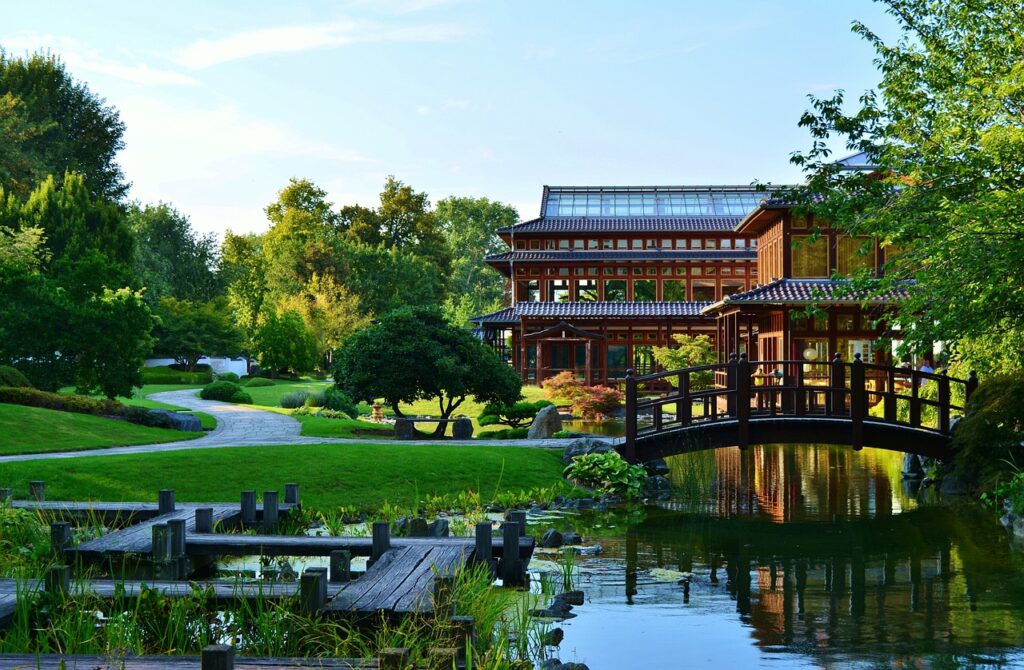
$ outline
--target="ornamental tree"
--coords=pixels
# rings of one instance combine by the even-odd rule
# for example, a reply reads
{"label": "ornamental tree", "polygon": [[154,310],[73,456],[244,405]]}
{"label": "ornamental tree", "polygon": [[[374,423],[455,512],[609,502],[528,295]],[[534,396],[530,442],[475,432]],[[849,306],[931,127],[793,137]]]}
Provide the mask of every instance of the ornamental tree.
{"label": "ornamental tree", "polygon": [[295,372],[306,372],[314,369],[319,361],[316,341],[306,327],[301,316],[295,311],[285,311],[279,314],[272,312],[266,315],[252,337],[252,345],[261,368],[270,370],[273,377],[279,370],[291,370]]}
{"label": "ornamental tree", "polygon": [[236,356],[242,351],[242,337],[232,318],[225,299],[220,299],[205,303],[195,302],[164,296],[157,302],[156,313],[161,323],[153,330],[157,340],[155,351],[172,357],[192,371],[202,356]]}
{"label": "ornamental tree", "polygon": [[[446,419],[470,396],[482,403],[513,404],[521,397],[521,381],[517,374],[488,347],[466,330],[449,324],[438,310],[429,308],[402,308],[384,315],[376,323],[349,337],[336,353],[333,372],[337,387],[358,401],[372,402],[381,397],[399,418],[404,416],[399,404],[432,399],[437,401],[439,418]],[[434,433],[435,438],[443,435],[445,424],[440,423]]]}
{"label": "ornamental tree", "polygon": [[[656,361],[667,370],[673,370],[714,364],[716,360],[716,355],[714,347],[709,336],[705,335],[690,336],[683,334],[673,334],[676,347],[653,347],[653,353]],[[690,374],[690,391],[711,389],[713,385],[713,371],[707,370]],[[674,386],[678,384],[678,377],[672,377],[668,379]]]}

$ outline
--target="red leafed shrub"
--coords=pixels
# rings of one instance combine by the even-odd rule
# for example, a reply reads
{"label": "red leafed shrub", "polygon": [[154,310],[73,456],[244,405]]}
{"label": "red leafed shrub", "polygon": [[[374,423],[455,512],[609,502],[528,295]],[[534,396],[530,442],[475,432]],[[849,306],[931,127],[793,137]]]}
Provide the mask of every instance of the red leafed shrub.
{"label": "red leafed shrub", "polygon": [[542,385],[545,391],[545,394],[548,399],[553,401],[560,400],[571,403],[578,397],[584,394],[586,387],[577,379],[572,371],[566,370],[544,381]]}
{"label": "red leafed shrub", "polygon": [[624,394],[617,389],[603,386],[595,386],[591,387],[583,387],[583,392],[572,400],[573,411],[585,419],[599,419],[609,414],[623,405]]}

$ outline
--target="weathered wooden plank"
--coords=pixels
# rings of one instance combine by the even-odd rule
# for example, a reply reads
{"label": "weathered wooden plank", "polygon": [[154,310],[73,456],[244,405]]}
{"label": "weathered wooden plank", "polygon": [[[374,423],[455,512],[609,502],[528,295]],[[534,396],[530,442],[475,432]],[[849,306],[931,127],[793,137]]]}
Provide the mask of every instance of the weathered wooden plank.
{"label": "weathered wooden plank", "polygon": [[[0,654],[0,669],[7,670],[83,670],[199,670],[201,659],[197,656],[110,656],[42,654]],[[269,670],[291,668],[319,668],[345,670],[368,670],[379,668],[377,659],[309,658],[261,658],[235,657],[233,666],[237,670]]]}
{"label": "weathered wooden plank", "polygon": [[[69,550],[84,560],[101,560],[114,554],[148,554],[152,549],[152,525],[164,524],[172,520],[184,520],[186,525],[186,533],[195,531],[195,509],[182,507],[169,514],[155,516],[146,521],[83,543]],[[238,505],[213,505],[213,523],[234,524],[241,514]]]}
{"label": "weathered wooden plank", "polygon": [[430,611],[432,607],[431,600],[435,575],[441,574],[454,574],[455,570],[466,562],[471,552],[465,548],[450,546],[444,546],[433,549],[425,568],[407,582],[402,594],[389,606],[393,611],[401,613]]}
{"label": "weathered wooden plank", "polygon": [[[45,512],[49,516],[59,520],[69,521],[73,520],[80,521],[95,518],[102,519],[105,523],[118,522],[125,523],[147,521],[159,515],[158,503],[88,501],[84,502],[66,501],[13,500],[10,505],[15,508]],[[176,510],[193,510],[199,507],[217,506],[218,503],[188,503],[176,502]],[[279,514],[285,514],[297,506],[295,503],[279,503],[278,508]],[[258,516],[262,517],[263,505],[257,505]]]}
{"label": "weathered wooden plank", "polygon": [[[396,556],[384,570],[371,572],[373,567],[361,578],[355,582],[357,592],[360,582],[367,584],[359,598],[352,600],[349,609],[364,612],[372,612],[390,609],[387,603],[392,602],[394,593],[412,576],[427,559],[433,547],[407,547],[397,550]],[[343,600],[348,600],[347,595]]]}
{"label": "weathered wooden plank", "polygon": [[[223,534],[199,534],[191,533],[187,536],[186,550],[189,555],[204,555],[327,556],[334,550],[348,550],[354,555],[371,556],[372,539],[368,537],[322,536],[290,536]],[[393,548],[433,546],[475,547],[475,537],[427,538],[392,537],[390,543]],[[532,536],[519,537],[519,555],[521,559],[530,559],[536,542]],[[504,542],[502,537],[494,537],[493,542],[494,555],[500,557],[504,555]]]}

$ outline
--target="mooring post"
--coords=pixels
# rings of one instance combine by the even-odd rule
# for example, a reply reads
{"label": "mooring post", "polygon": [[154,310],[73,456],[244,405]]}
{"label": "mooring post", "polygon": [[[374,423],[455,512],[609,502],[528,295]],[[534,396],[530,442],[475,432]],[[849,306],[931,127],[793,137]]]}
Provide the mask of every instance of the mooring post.
{"label": "mooring post", "polygon": [[455,605],[454,598],[454,578],[449,574],[438,574],[434,576],[433,589],[433,604],[435,617],[442,615],[446,617],[451,616],[454,610]]}
{"label": "mooring post", "polygon": [[522,584],[523,580],[522,569],[519,554],[519,544],[520,532],[519,523],[512,521],[506,521],[502,528],[502,557],[499,562],[498,569],[504,586],[517,586]]}
{"label": "mooring post", "polygon": [[351,552],[347,550],[335,550],[330,552],[329,559],[329,564],[330,568],[329,575],[329,580],[334,583],[343,582],[347,582],[351,580]]}
{"label": "mooring post", "polygon": [[251,526],[255,524],[256,520],[256,494],[255,490],[247,490],[241,492],[240,507],[242,526]]}
{"label": "mooring post", "polygon": [[29,496],[31,500],[40,501],[38,502],[45,501],[45,482],[40,480],[39,480],[29,482]]}
{"label": "mooring post", "polygon": [[172,543],[169,526],[165,524],[155,524],[151,526],[152,540],[152,545],[150,559],[152,570],[152,578],[166,578],[173,579],[177,576],[169,573]]}
{"label": "mooring post", "polygon": [[475,527],[475,543],[474,562],[478,564],[487,564],[492,575],[494,574],[493,553],[493,528],[491,522],[485,521],[483,522],[478,522]]}
{"label": "mooring post", "polygon": [[71,587],[71,578],[72,574],[71,567],[67,565],[56,565],[50,567],[46,573],[45,582],[45,589],[47,593],[53,595],[70,593]]}
{"label": "mooring post", "polygon": [[315,568],[307,568],[300,577],[300,601],[302,610],[307,614],[313,614],[322,608],[325,603],[326,585],[320,585],[324,578],[324,573]]}
{"label": "mooring post", "polygon": [[946,368],[940,372],[937,391],[938,415],[938,429],[944,434],[949,434],[950,430],[950,384]]}
{"label": "mooring post", "polygon": [[830,376],[829,385],[832,392],[826,395],[831,398],[831,403],[826,407],[826,416],[840,416],[845,415],[845,367],[842,361],[840,352],[836,352],[830,364]]}
{"label": "mooring post", "polygon": [[275,530],[277,526],[279,517],[278,491],[274,491],[265,491],[263,497],[263,525],[266,530],[271,531]]}
{"label": "mooring post", "polygon": [[370,561],[375,562],[380,559],[385,552],[390,549],[390,524],[386,521],[377,521],[372,523],[372,540]]}
{"label": "mooring post", "polygon": [[167,522],[167,525],[170,538],[170,551],[172,559],[177,559],[184,556],[186,552],[186,521],[183,519],[174,519]]}
{"label": "mooring post", "polygon": [[175,502],[175,494],[173,489],[163,489],[158,492],[158,515],[166,515],[174,512],[176,507]]}
{"label": "mooring post", "polygon": [[629,367],[626,371],[625,383],[626,389],[626,397],[625,418],[626,422],[625,433],[625,459],[632,464],[636,464],[638,460],[636,443],[637,431],[637,385],[633,369]]}
{"label": "mooring post", "polygon": [[524,510],[513,510],[509,512],[509,520],[518,524],[519,526],[519,537],[525,536],[526,532],[527,518],[527,512]]}
{"label": "mooring post", "polygon": [[380,651],[378,658],[378,664],[379,670],[406,670],[410,665],[410,650],[407,648],[385,648]]}
{"label": "mooring post", "polygon": [[202,649],[201,656],[201,665],[200,670],[233,670],[234,666],[234,651],[232,646],[228,645],[208,645]]}
{"label": "mooring post", "polygon": [[52,522],[50,526],[51,549],[55,557],[62,560],[65,554],[66,549],[71,545],[72,532],[70,523],[66,522]]}
{"label": "mooring post", "polygon": [[288,504],[300,505],[299,487],[299,483],[285,483],[285,495],[284,502]]}
{"label": "mooring post", "polygon": [[738,447],[744,451],[749,445],[749,422],[751,405],[750,390],[750,364],[744,351],[739,355],[739,359],[736,365],[735,379],[736,399],[736,414],[738,429]]}
{"label": "mooring post", "polygon": [[469,650],[473,648],[476,642],[475,618],[471,616],[452,616],[451,621],[455,628],[458,634],[459,646],[459,659],[465,659]]}
{"label": "mooring post", "polygon": [[850,413],[852,425],[851,436],[852,449],[859,451],[863,445],[863,424],[866,413],[865,371],[860,352],[855,354],[850,373]]}
{"label": "mooring post", "polygon": [[213,511],[212,507],[201,507],[195,509],[195,533],[201,533],[208,534],[213,532]]}

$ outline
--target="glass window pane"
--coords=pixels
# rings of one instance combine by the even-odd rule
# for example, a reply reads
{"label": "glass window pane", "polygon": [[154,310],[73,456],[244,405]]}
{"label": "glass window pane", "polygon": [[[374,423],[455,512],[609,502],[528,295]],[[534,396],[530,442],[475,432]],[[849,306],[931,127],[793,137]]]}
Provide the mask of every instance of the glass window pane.
{"label": "glass window pane", "polygon": [[604,300],[610,302],[624,302],[626,299],[626,280],[614,279],[616,280],[604,280]]}
{"label": "glass window pane", "polygon": [[873,239],[868,237],[852,237],[844,236],[837,239],[837,272],[844,275],[852,275],[860,271],[866,270],[870,271],[874,269],[874,246]]}
{"label": "glass window pane", "polygon": [[663,299],[666,301],[686,301],[686,280],[665,280],[663,283]]}
{"label": "glass window pane", "polygon": [[829,276],[828,265],[828,237],[819,237],[812,242],[810,236],[794,236],[792,255],[792,276],[799,278],[825,278]]}
{"label": "glass window pane", "polygon": [[656,280],[635,280],[633,283],[633,301],[653,301],[657,300],[656,289],[657,284]]}

